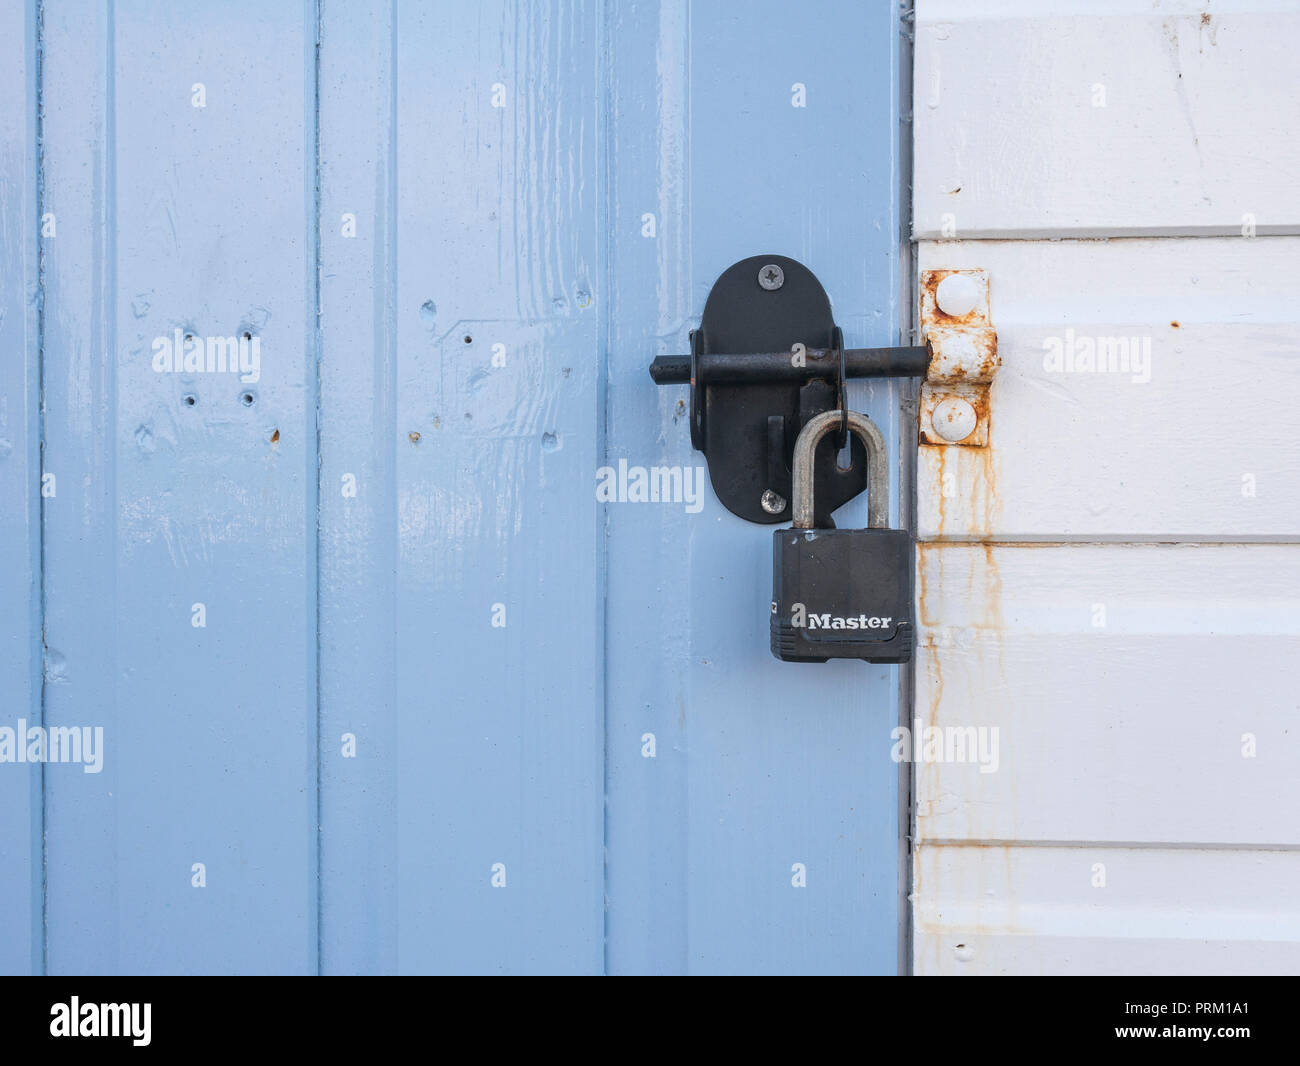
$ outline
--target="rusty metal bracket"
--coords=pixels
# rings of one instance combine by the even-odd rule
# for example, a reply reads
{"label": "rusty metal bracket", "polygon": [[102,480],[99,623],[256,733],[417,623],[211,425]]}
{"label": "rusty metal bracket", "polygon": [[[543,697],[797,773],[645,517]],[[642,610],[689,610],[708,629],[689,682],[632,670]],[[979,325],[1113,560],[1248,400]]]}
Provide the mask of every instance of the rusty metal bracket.
{"label": "rusty metal bracket", "polygon": [[989,389],[1000,363],[996,333],[990,320],[988,275],[984,270],[944,270],[924,271],[921,276],[921,332],[932,353],[922,389],[919,413],[920,440],[923,444],[987,447],[989,442]]}

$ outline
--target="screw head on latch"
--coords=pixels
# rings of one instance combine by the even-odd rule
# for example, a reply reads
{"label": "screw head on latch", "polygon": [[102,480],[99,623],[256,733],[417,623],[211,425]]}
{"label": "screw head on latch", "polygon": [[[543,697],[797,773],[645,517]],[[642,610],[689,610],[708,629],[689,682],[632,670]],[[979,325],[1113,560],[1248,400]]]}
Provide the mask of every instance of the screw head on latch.
{"label": "screw head on latch", "polygon": [[775,515],[780,514],[784,511],[787,505],[787,501],[784,497],[770,489],[766,489],[762,494],[760,502],[762,508],[766,513]]}
{"label": "screw head on latch", "polygon": [[951,317],[962,317],[970,313],[979,305],[981,294],[980,285],[969,275],[954,273],[943,278],[936,287],[935,297],[939,310]]}
{"label": "screw head on latch", "polygon": [[768,291],[776,291],[784,285],[784,273],[781,267],[775,264],[767,264],[762,267],[759,273],[758,280],[761,287]]}
{"label": "screw head on latch", "polygon": [[977,413],[973,405],[965,398],[951,395],[943,398],[934,407],[931,416],[931,422],[934,432],[944,440],[954,444],[965,439],[976,429],[978,421]]}

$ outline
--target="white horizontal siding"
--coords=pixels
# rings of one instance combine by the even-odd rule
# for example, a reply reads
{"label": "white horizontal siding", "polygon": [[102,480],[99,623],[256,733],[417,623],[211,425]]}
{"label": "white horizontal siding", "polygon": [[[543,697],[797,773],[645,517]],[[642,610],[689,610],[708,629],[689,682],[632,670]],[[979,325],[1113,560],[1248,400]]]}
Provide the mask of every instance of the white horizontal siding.
{"label": "white horizontal siding", "polygon": [[[916,970],[926,973],[1013,974],[1165,974],[1170,973],[1293,974],[1300,945],[1300,903],[1294,889],[1300,878],[1300,852],[1279,850],[1122,848],[1100,844],[1078,847],[931,846],[920,851],[914,874],[918,889]],[[1227,1017],[1214,1024],[1233,1024]]]}
{"label": "white horizontal siding", "polygon": [[[1300,387],[1300,303],[1292,293],[1300,252],[1299,94],[1289,42],[1300,36],[1300,3],[991,0],[983,4],[919,0],[916,23],[914,224],[920,269],[985,269],[1003,365],[991,389],[989,449],[921,446],[918,464],[918,612],[915,725],[997,731],[997,771],[980,773],[980,762],[918,762],[914,769],[914,970],[919,973],[1216,973],[1300,971],[1300,791],[1300,703],[1293,666],[1300,655],[1300,456],[1294,414]],[[1129,364],[1098,371],[1100,346]],[[1053,363],[1071,347],[1079,363]]]}
{"label": "white horizontal siding", "polygon": [[[919,248],[921,269],[987,268],[1003,366],[992,387],[991,451],[953,448],[922,449],[919,531],[921,538],[1020,540],[1293,540],[1300,536],[1300,422],[1293,397],[1300,396],[1300,301],[1293,294],[1300,253],[1300,237],[1243,238],[1090,241],[927,242]],[[1072,341],[1080,356],[1085,342],[1150,354],[1145,367],[1100,371],[1046,361]]]}
{"label": "white horizontal siding", "polygon": [[1296,83],[1294,43],[1300,36],[1300,5],[1287,1],[1241,4],[1118,2],[990,3],[918,2],[917,11],[914,111],[918,146],[914,175],[914,233],[923,239],[946,235],[961,238],[1092,235],[1237,234],[1249,215],[1260,233],[1300,233],[1300,200],[1294,195],[1300,170],[1300,96]]}
{"label": "white horizontal siding", "polygon": [[[1300,717],[1294,679],[1300,640],[1300,545],[1086,545],[1002,546],[948,544],[923,546],[919,553],[919,600],[922,635],[917,657],[915,715],[924,725],[997,727],[1000,765],[987,774],[975,763],[920,765],[915,815],[922,840],[1026,842],[1053,841],[1300,846]],[[1243,758],[1246,734],[1254,737],[1254,755]]]}

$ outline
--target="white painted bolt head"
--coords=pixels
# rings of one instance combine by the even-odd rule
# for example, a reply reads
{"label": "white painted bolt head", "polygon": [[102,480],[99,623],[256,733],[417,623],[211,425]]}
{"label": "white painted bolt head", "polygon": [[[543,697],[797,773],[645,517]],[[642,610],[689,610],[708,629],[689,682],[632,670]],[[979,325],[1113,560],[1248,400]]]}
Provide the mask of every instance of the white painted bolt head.
{"label": "white painted bolt head", "polygon": [[958,317],[964,316],[976,308],[980,301],[981,293],[979,284],[971,275],[956,273],[947,276],[940,281],[936,289],[936,299],[940,310],[949,316]]}
{"label": "white painted bolt head", "polygon": [[973,405],[963,397],[955,396],[946,396],[936,404],[932,411],[931,422],[935,433],[946,441],[957,442],[965,439],[975,430],[977,423],[977,416]]}

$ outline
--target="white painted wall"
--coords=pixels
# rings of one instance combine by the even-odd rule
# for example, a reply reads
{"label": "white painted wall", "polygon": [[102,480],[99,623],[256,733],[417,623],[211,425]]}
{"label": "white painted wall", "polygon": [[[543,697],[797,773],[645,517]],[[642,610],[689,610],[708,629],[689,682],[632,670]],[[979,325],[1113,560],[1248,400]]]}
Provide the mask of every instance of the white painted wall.
{"label": "white painted wall", "polygon": [[[1173,973],[1300,972],[1300,426],[1300,67],[1287,52],[1300,34],[1300,4],[1277,2],[918,0],[916,7],[914,228],[920,269],[986,269],[1003,365],[992,389],[989,449],[921,446],[918,475],[920,641],[915,712],[923,725],[998,728],[998,770],[981,774],[978,763],[920,763],[915,767],[914,966],[917,973]],[[1045,360],[1056,351],[1128,339],[1130,364],[1124,372],[1069,371]]]}

